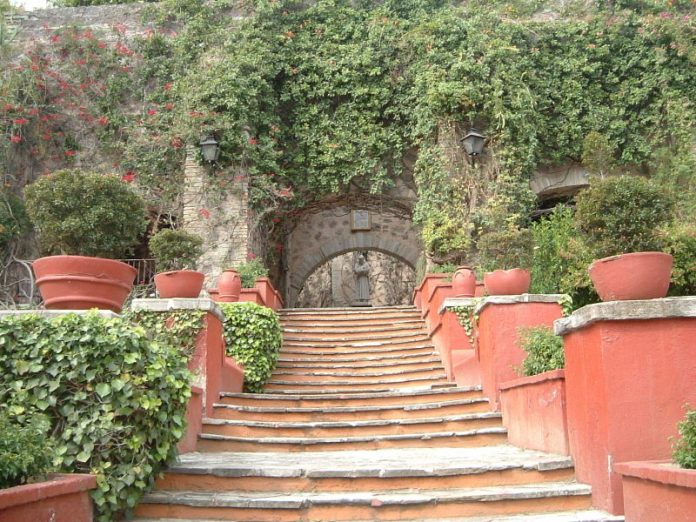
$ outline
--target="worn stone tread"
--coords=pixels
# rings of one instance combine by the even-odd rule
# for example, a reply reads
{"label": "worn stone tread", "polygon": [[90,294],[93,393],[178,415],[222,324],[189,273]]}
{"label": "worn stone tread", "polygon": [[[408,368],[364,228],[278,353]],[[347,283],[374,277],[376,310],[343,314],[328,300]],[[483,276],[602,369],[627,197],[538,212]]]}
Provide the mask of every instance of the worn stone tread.
{"label": "worn stone tread", "polygon": [[431,339],[425,331],[409,331],[405,333],[397,335],[386,335],[378,336],[367,333],[366,335],[351,335],[340,337],[333,337],[324,339],[319,338],[283,335],[283,343],[289,345],[300,343],[330,345],[356,347],[364,347],[379,346],[388,343],[399,343],[425,341],[429,341]]}
{"label": "worn stone tread", "polygon": [[411,434],[394,434],[341,437],[239,437],[204,433],[200,435],[200,439],[233,442],[240,442],[264,444],[282,444],[308,446],[322,444],[339,444],[390,441],[417,440],[427,440],[447,438],[474,437],[478,435],[491,435],[506,434],[507,430],[502,427],[493,427],[471,430]]}
{"label": "worn stone tread", "polygon": [[332,350],[326,351],[326,347],[312,347],[311,345],[293,346],[287,346],[282,348],[280,352],[280,356],[293,354],[309,356],[321,356],[325,358],[328,356],[337,356],[334,360],[340,361],[345,360],[339,356],[350,356],[354,354],[363,354],[368,353],[378,355],[393,352],[420,352],[416,355],[423,355],[436,353],[434,345],[426,343],[421,343],[415,346],[401,346],[389,345],[383,348],[379,346],[350,349],[344,346],[345,350],[343,351]]}
{"label": "worn stone tread", "polygon": [[334,381],[312,381],[308,380],[302,381],[297,381],[277,379],[270,379],[267,384],[277,385],[300,386],[364,386],[368,384],[385,385],[406,383],[446,381],[446,373],[440,373],[430,376],[394,379],[380,379],[368,382],[358,380]]}
{"label": "worn stone tread", "polygon": [[298,477],[375,477],[379,478],[402,477],[433,477],[483,473],[517,468],[527,470],[545,471],[572,468],[572,459],[569,457],[522,449],[507,444],[477,448],[456,448],[384,449],[377,453],[373,450],[359,450],[335,452],[241,452],[191,453],[180,455],[178,461],[169,470],[180,473],[207,474],[228,477],[255,476],[283,478]]}
{"label": "worn stone tread", "polygon": [[[624,522],[625,518],[620,515],[613,515],[603,511],[590,509],[590,510],[527,514],[508,516],[504,515],[480,517],[471,517],[457,518],[456,522]],[[453,522],[453,519],[420,519],[419,522]],[[370,521],[354,521],[357,522],[372,522]]]}
{"label": "worn stone tread", "polygon": [[345,505],[381,507],[432,504],[447,502],[489,502],[590,495],[592,489],[587,485],[569,482],[554,482],[539,484],[511,485],[498,487],[471,488],[421,491],[381,492],[353,492],[323,493],[301,492],[290,494],[283,494],[263,492],[227,492],[155,491],[145,496],[142,501],[151,504],[173,504],[202,507],[212,506],[217,507],[261,509],[301,509],[316,505]]}
{"label": "worn stone tread", "polygon": [[358,406],[352,407],[348,406],[342,407],[274,407],[252,406],[218,403],[214,404],[214,408],[224,408],[239,411],[259,413],[350,413],[377,412],[387,410],[402,410],[405,412],[417,410],[432,410],[454,406],[466,406],[475,404],[488,403],[488,399],[484,397],[465,399],[418,404]]}
{"label": "worn stone tread", "polygon": [[220,419],[204,419],[203,423],[207,425],[246,426],[264,428],[295,428],[300,429],[323,428],[350,428],[398,425],[412,425],[441,423],[488,419],[502,419],[502,414],[497,412],[486,412],[484,413],[476,413],[425,418],[381,419],[372,420],[338,421],[276,422],[244,420]]}
{"label": "worn stone tread", "polygon": [[293,363],[298,363],[298,366],[304,363],[318,363],[320,364],[310,366],[318,368],[322,367],[322,363],[327,367],[337,367],[333,365],[340,363],[361,362],[371,363],[367,367],[380,367],[381,365],[376,363],[390,361],[391,364],[410,364],[412,361],[402,361],[405,359],[427,359],[419,362],[440,362],[440,359],[435,352],[427,354],[406,354],[368,357],[352,358],[348,358],[337,360],[329,361],[324,357],[295,358],[289,359],[279,358],[277,362],[286,364]]}
{"label": "worn stone tread", "polygon": [[[404,375],[413,373],[430,372],[442,372],[442,365],[438,364],[421,368],[406,369],[394,371],[370,372],[357,372],[361,368],[356,367],[351,371],[297,371],[291,372],[282,370],[273,372],[273,376],[282,375],[292,375],[315,376],[321,377],[326,376],[332,376],[347,377],[359,375],[362,377],[378,377]],[[439,373],[436,378],[442,376]]]}
{"label": "worn stone tread", "polygon": [[[358,393],[350,394],[350,399],[357,399],[387,398],[432,395],[447,395],[463,393],[480,392],[481,386],[474,386],[472,387],[459,387],[435,388],[431,387],[411,388],[382,391],[368,390],[364,393]],[[346,392],[340,392],[333,394],[326,393],[317,395],[297,393],[296,391],[290,392],[284,392],[281,390],[273,390],[273,393],[235,393],[225,392],[221,393],[221,397],[236,398],[249,398],[265,400],[302,400],[307,401],[316,400],[341,399],[346,398]]]}

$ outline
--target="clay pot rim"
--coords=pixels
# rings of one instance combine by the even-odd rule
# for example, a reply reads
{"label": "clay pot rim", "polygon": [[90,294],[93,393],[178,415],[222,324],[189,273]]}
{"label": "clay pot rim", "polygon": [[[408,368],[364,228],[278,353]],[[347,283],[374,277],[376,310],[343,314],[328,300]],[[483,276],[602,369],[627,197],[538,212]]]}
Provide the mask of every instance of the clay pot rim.
{"label": "clay pot rim", "polygon": [[500,272],[507,273],[516,271],[529,272],[530,272],[530,270],[517,267],[516,268],[506,269],[497,269],[493,271],[487,272],[486,271],[485,275],[498,273]]}
{"label": "clay pot rim", "polygon": [[184,269],[180,269],[182,270],[174,270],[162,272],[159,272],[155,275],[170,276],[171,276],[175,274],[184,273],[190,273],[203,274],[202,272],[194,270]]}
{"label": "clay pot rim", "polygon": [[590,270],[595,264],[608,263],[620,259],[628,257],[642,257],[647,255],[652,256],[664,256],[672,258],[674,257],[672,255],[661,251],[639,251],[637,252],[631,252],[622,254],[618,254],[594,260],[590,266]]}

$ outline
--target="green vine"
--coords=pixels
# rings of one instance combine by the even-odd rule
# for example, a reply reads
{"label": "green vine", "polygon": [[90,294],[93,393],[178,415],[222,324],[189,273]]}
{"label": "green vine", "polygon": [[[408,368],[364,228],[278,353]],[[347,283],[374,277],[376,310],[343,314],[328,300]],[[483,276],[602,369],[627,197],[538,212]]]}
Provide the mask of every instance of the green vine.
{"label": "green vine", "polygon": [[132,322],[141,326],[153,339],[179,349],[181,353],[189,357],[193,354],[196,344],[197,337],[203,328],[206,312],[198,310],[179,310],[160,312],[146,310],[128,311],[126,318]]}
{"label": "green vine", "polygon": [[478,322],[478,314],[474,313],[477,307],[483,298],[471,298],[471,304],[452,307],[448,308],[448,310],[454,312],[456,315],[459,323],[463,328],[469,340],[473,345],[475,341],[474,331]]}

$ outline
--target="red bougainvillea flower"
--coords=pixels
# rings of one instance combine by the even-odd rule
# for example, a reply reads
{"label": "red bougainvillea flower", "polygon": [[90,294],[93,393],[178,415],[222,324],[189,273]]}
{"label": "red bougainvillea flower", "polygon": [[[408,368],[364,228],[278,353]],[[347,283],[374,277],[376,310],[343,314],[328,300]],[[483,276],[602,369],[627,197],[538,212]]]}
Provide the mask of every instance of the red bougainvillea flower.
{"label": "red bougainvillea flower", "polygon": [[40,111],[39,110],[38,108],[32,108],[27,111],[28,113],[29,114],[34,116],[38,115]]}
{"label": "red bougainvillea flower", "polygon": [[65,149],[64,154],[66,157],[74,157],[77,153],[77,151],[73,150],[66,150]]}
{"label": "red bougainvillea flower", "polygon": [[19,135],[12,135],[9,139],[11,143],[17,144],[21,142],[22,141],[22,137]]}
{"label": "red bougainvillea flower", "polygon": [[28,121],[28,120],[24,118],[18,118],[14,120],[13,119],[13,123],[19,125],[23,125],[29,122]]}
{"label": "red bougainvillea flower", "polygon": [[272,222],[275,223],[280,223],[281,221],[282,220],[278,217],[274,217],[273,219],[272,217]]}
{"label": "red bougainvillea flower", "polygon": [[153,116],[157,114],[157,110],[155,109],[149,109],[147,112],[147,113],[149,116]]}
{"label": "red bougainvillea flower", "polygon": [[125,33],[127,28],[125,24],[121,23],[119,23],[114,26],[114,30],[120,34],[124,34]]}
{"label": "red bougainvillea flower", "polygon": [[105,42],[101,41],[100,40],[97,44],[97,47],[101,49],[103,49],[107,47],[107,44]]}
{"label": "red bougainvillea flower", "polygon": [[234,178],[234,182],[238,183],[244,180],[245,179],[244,175],[236,175]]}
{"label": "red bougainvillea flower", "polygon": [[135,180],[136,176],[136,172],[130,170],[121,176],[122,181],[126,182],[127,183],[131,183]]}
{"label": "red bougainvillea flower", "polygon": [[4,107],[3,108],[4,111],[10,111],[14,110],[14,106],[13,105],[9,103],[5,103]]}
{"label": "red bougainvillea flower", "polygon": [[199,208],[199,215],[206,219],[208,219],[210,218],[210,214],[209,210],[205,208],[201,208],[200,210]]}
{"label": "red bougainvillea flower", "polygon": [[109,118],[106,116],[101,116],[101,117],[97,119],[97,123],[102,126],[105,126],[109,124]]}
{"label": "red bougainvillea flower", "polygon": [[170,144],[171,142],[172,147],[176,148],[178,149],[183,147],[184,145],[183,140],[179,137],[174,137],[175,138],[172,138]]}
{"label": "red bougainvillea flower", "polygon": [[257,258],[256,254],[255,254],[252,252],[248,252],[246,256],[246,259],[249,261],[251,261]]}
{"label": "red bougainvillea flower", "polygon": [[168,110],[173,110],[174,108],[174,104],[172,103],[166,103],[165,105],[165,109]]}
{"label": "red bougainvillea flower", "polygon": [[277,253],[281,253],[283,250],[283,245],[279,243],[278,242],[275,246],[275,250]]}
{"label": "red bougainvillea flower", "polygon": [[257,145],[258,142],[256,138],[249,138],[248,140],[248,144],[251,145]]}
{"label": "red bougainvillea flower", "polygon": [[165,89],[163,90],[169,91],[173,87],[173,83],[165,83],[163,87]]}
{"label": "red bougainvillea flower", "polygon": [[60,36],[58,35],[54,35],[50,37],[50,41],[53,43],[57,43],[60,42]]}

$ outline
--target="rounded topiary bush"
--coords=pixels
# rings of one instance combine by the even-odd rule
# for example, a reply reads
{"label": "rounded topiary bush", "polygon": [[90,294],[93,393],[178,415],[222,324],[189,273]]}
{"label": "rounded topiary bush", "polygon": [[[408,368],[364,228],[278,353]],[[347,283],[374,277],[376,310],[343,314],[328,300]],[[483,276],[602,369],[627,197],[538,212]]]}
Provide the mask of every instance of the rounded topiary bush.
{"label": "rounded topiary bush", "polygon": [[32,314],[0,318],[0,404],[4,405],[8,414],[23,422],[40,413],[48,419],[53,440],[53,457],[56,468],[64,472],[94,473],[99,487],[91,493],[101,522],[114,520],[135,506],[142,496],[154,483],[155,474],[166,466],[176,455],[176,444],[185,431],[185,414],[190,394],[190,378],[186,356],[174,347],[150,339],[144,329],[120,318],[107,319],[93,312],[85,315],[69,314],[50,320]]}
{"label": "rounded topiary bush", "polygon": [[55,255],[59,254],[80,255],[118,259],[128,256],[146,229],[147,218],[143,199],[131,186],[121,181],[118,176],[77,170],[61,170],[39,179],[25,188],[25,196],[28,214],[38,233],[43,255]]}
{"label": "rounded topiary bush", "polygon": [[155,259],[156,267],[159,272],[189,269],[195,269],[198,258],[202,255],[202,239],[197,235],[181,230],[167,229],[163,229],[152,236],[149,242],[149,246],[152,254]]}
{"label": "rounded topiary bush", "polygon": [[282,340],[282,335],[278,316],[272,309],[249,302],[243,303],[219,303],[225,316],[224,327],[224,336],[226,344],[226,351],[228,355],[244,366],[244,386],[246,391],[253,392],[260,392],[275,368]]}
{"label": "rounded topiary bush", "polygon": [[670,197],[658,186],[646,178],[631,176],[620,176],[593,181],[589,188],[581,192],[576,199],[575,223],[595,256],[601,258],[625,253],[659,250],[663,247],[658,232],[659,227],[672,220],[673,203]]}

